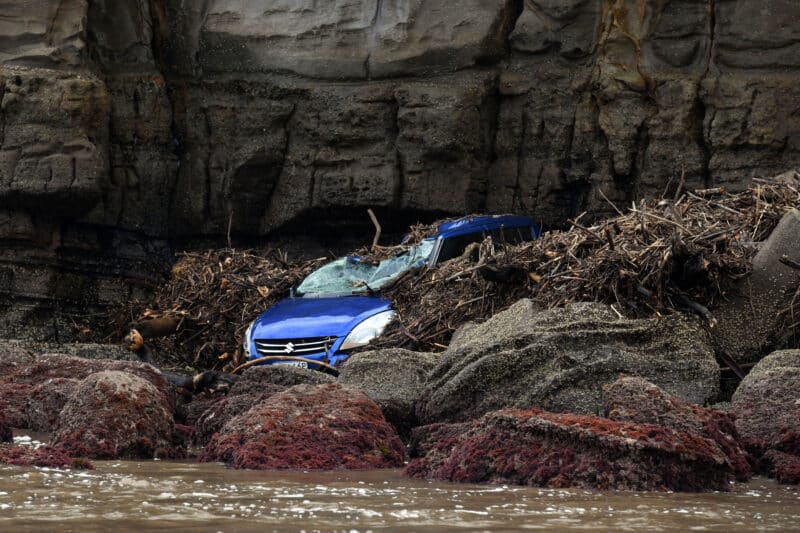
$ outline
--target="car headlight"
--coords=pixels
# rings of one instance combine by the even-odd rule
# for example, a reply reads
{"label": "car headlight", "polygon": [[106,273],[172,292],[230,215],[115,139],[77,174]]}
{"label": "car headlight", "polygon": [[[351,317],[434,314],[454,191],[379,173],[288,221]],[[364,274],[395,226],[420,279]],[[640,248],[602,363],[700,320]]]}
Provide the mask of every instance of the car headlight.
{"label": "car headlight", "polygon": [[345,350],[366,345],[374,339],[382,334],[385,329],[397,316],[395,311],[389,310],[374,315],[366,319],[360,323],[348,334],[339,350]]}
{"label": "car headlight", "polygon": [[243,352],[246,357],[249,358],[251,357],[250,346],[250,337],[255,321],[254,321],[246,328],[243,338]]}

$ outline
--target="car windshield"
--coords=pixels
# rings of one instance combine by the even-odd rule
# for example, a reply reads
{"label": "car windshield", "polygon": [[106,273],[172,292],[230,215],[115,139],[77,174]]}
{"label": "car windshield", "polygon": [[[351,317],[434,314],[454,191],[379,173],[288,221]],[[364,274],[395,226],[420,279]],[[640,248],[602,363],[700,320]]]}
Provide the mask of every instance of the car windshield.
{"label": "car windshield", "polygon": [[411,268],[423,265],[432,251],[435,241],[431,239],[426,239],[402,253],[382,261],[377,266],[363,262],[357,257],[351,256],[339,258],[323,266],[307,276],[297,289],[296,294],[300,296],[327,294],[354,294],[367,293],[381,288],[396,278],[405,271]]}

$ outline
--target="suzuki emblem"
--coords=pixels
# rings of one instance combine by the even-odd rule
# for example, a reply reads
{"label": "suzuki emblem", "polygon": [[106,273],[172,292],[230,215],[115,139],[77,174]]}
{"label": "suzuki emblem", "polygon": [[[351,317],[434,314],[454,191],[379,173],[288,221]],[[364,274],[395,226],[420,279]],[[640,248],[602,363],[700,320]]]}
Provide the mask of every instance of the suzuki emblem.
{"label": "suzuki emblem", "polygon": [[289,354],[295,351],[295,346],[292,342],[288,342],[290,343],[287,343],[283,351],[288,354]]}

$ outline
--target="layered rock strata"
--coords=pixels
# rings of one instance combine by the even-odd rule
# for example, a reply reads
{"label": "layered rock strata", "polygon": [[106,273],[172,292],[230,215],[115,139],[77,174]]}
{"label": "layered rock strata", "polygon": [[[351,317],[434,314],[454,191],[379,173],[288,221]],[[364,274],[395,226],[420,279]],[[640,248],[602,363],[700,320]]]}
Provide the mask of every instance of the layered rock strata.
{"label": "layered rock strata", "polygon": [[512,211],[530,213],[549,226],[585,210],[599,215],[612,209],[603,196],[622,207],[639,195],[660,195],[684,170],[686,186],[743,187],[751,177],[773,175],[800,162],[799,6],[787,0],[758,3],[736,0],[641,2],[630,0],[458,0],[450,2],[396,0],[236,2],[225,0],[37,0],[0,2],[0,334],[21,336],[36,322],[35,336],[57,339],[69,335],[66,314],[90,315],[142,291],[160,275],[175,239],[263,235],[307,212],[364,219],[361,207],[429,212]]}

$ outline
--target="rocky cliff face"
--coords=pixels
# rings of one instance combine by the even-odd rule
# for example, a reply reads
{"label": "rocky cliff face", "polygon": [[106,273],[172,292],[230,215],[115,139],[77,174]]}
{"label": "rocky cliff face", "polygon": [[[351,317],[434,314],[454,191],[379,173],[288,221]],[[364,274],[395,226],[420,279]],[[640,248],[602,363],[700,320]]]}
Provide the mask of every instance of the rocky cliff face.
{"label": "rocky cliff face", "polygon": [[586,210],[599,215],[612,209],[602,195],[623,206],[639,195],[658,195],[685,170],[687,185],[741,187],[752,177],[778,173],[800,162],[800,5],[790,0],[673,0],[648,2],[641,0],[281,0],[244,2],[225,0],[0,0],[0,255],[0,334],[16,334],[17,323],[77,308],[89,313],[134,294],[159,277],[175,239],[266,234],[303,213],[371,206],[392,213],[407,210],[457,214],[478,211],[530,213],[549,225]]}

